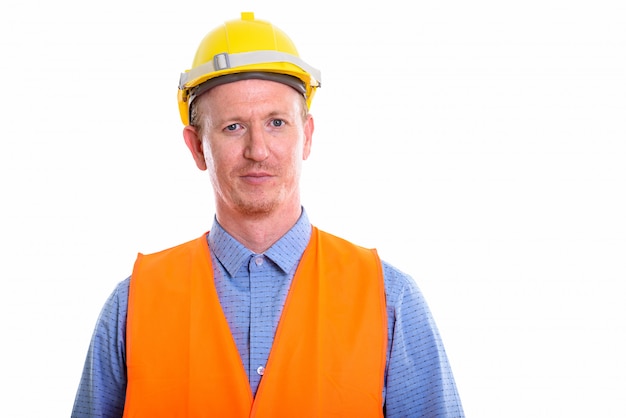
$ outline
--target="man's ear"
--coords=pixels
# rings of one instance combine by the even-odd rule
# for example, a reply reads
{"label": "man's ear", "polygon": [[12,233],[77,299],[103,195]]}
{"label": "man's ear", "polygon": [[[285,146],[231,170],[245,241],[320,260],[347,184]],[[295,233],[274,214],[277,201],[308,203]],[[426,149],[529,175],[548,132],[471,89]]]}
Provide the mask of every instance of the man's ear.
{"label": "man's ear", "polygon": [[313,133],[314,131],[314,121],[312,115],[309,114],[305,123],[304,128],[305,140],[303,148],[303,160],[308,159],[311,151]]}
{"label": "man's ear", "polygon": [[207,168],[202,144],[202,140],[196,128],[188,125],[183,130],[183,136],[186,144],[192,155],[197,166],[201,170],[206,170]]}

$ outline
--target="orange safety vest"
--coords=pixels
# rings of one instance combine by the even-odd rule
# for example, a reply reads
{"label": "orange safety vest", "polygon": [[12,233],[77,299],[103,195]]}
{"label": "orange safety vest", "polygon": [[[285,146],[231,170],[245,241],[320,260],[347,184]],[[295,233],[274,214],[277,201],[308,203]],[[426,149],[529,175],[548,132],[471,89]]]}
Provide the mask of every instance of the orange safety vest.
{"label": "orange safety vest", "polygon": [[255,398],[252,394],[247,376],[216,292],[209,249],[205,235],[187,243],[155,254],[138,256],[131,278],[127,324],[127,389],[124,417],[174,418],[179,417],[277,418],[282,417],[382,417],[382,398],[387,342],[387,317],[381,263],[375,250],[364,249],[313,227],[313,233],[291,284],[266,367]]}

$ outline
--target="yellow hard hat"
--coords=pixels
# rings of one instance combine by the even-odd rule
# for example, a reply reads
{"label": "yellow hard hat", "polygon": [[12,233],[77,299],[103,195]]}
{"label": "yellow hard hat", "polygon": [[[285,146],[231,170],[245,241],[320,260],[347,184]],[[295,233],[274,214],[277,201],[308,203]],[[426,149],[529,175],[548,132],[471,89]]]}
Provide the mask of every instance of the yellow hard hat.
{"label": "yellow hard hat", "polygon": [[321,76],[320,71],[308,65],[300,58],[295,46],[289,37],[281,30],[268,22],[255,19],[253,12],[242,12],[240,20],[232,20],[213,30],[204,37],[197,50],[191,69],[181,73],[178,90],[178,102],[181,119],[184,125],[188,125],[190,121],[190,108],[193,100],[211,88],[218,85],[243,79],[258,78],[281,82],[294,88],[303,94],[309,109],[316,89],[321,86]]}

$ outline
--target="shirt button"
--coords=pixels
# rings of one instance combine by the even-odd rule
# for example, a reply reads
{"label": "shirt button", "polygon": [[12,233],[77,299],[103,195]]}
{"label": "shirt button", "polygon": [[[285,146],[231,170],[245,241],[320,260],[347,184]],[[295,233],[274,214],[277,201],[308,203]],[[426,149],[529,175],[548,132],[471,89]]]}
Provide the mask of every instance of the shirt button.
{"label": "shirt button", "polygon": [[258,266],[262,265],[264,261],[262,257],[257,257],[255,260],[256,265]]}
{"label": "shirt button", "polygon": [[263,366],[259,366],[256,370],[258,375],[262,375],[261,376],[264,374],[264,370],[265,370]]}

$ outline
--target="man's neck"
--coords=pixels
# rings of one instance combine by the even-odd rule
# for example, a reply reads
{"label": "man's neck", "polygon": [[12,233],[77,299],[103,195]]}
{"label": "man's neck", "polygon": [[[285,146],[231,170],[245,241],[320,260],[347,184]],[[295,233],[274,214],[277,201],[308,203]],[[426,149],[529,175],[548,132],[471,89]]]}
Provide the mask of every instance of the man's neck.
{"label": "man's neck", "polygon": [[294,226],[303,212],[299,204],[296,208],[265,215],[259,215],[253,216],[225,211],[217,211],[216,217],[222,228],[247,248],[257,254],[263,253],[268,249]]}

